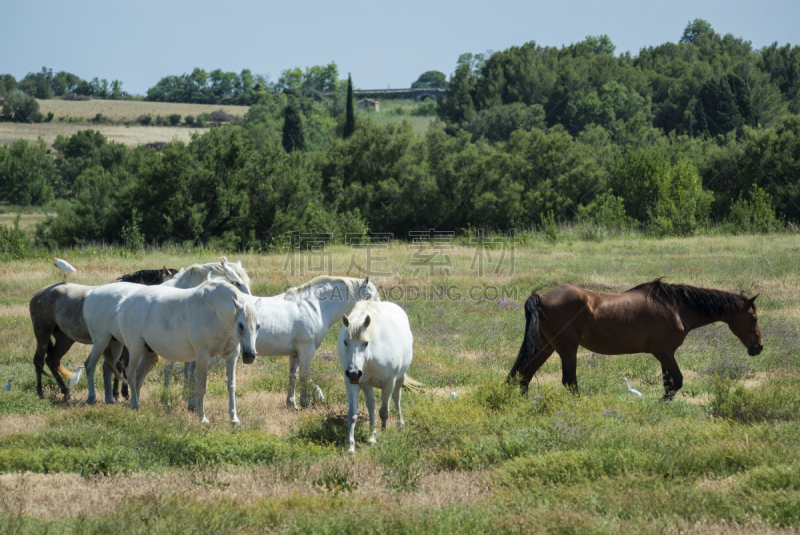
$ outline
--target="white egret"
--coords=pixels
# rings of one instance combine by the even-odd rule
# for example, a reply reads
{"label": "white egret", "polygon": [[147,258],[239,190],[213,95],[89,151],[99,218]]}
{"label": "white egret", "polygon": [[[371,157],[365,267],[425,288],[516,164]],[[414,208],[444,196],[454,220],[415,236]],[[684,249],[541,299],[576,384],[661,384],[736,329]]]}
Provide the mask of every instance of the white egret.
{"label": "white egret", "polygon": [[449,396],[449,399],[456,399],[458,397],[458,393],[454,391],[455,392],[451,392]]}
{"label": "white egret", "polygon": [[57,258],[53,258],[52,261],[53,264],[64,273],[64,282],[66,282],[66,278],[68,274],[76,272],[76,269],[66,261],[62,259]]}
{"label": "white egret", "polygon": [[73,376],[70,380],[69,385],[69,389],[72,389],[78,383],[80,379],[82,374],[83,366],[79,365],[76,370]]}
{"label": "white egret", "polygon": [[625,383],[627,388],[627,392],[631,395],[641,397],[643,397],[642,393],[630,387],[627,378],[623,377],[622,379]]}
{"label": "white egret", "polygon": [[10,391],[11,387],[12,379],[10,378],[7,383],[4,387],[4,388],[6,391]]}
{"label": "white egret", "polygon": [[232,281],[236,282],[244,287],[244,282],[238,274],[228,264],[227,258],[224,256],[220,257],[222,266],[225,270],[227,275]]}

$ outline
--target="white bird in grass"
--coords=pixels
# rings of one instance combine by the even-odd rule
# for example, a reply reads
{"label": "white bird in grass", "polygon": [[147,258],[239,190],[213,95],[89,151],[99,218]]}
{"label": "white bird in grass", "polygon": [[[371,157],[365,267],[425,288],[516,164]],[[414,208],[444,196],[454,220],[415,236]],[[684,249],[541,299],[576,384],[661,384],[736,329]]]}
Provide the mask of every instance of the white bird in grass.
{"label": "white bird in grass", "polygon": [[11,389],[11,387],[12,379],[10,378],[7,383],[4,387],[5,391],[10,391]]}
{"label": "white bird in grass", "polygon": [[458,397],[458,393],[454,391],[455,392],[451,392],[449,396],[449,399],[456,399]]}
{"label": "white bird in grass", "polygon": [[632,395],[634,396],[643,397],[642,393],[630,387],[627,378],[623,377],[622,379],[625,383],[627,388],[627,392]]}
{"label": "white bird in grass", "polygon": [[79,365],[76,370],[75,374],[73,376],[70,380],[69,385],[69,389],[72,389],[79,381],[82,375],[82,371],[83,367],[82,365]]}
{"label": "white bird in grass", "polygon": [[244,285],[244,283],[240,276],[228,265],[227,257],[223,256],[219,258],[221,258],[221,263],[226,272],[227,275],[231,280],[236,282],[241,285]]}
{"label": "white bird in grass", "polygon": [[57,258],[53,258],[52,261],[53,264],[64,273],[64,282],[66,282],[66,278],[68,274],[76,272],[76,269],[66,261],[62,259]]}

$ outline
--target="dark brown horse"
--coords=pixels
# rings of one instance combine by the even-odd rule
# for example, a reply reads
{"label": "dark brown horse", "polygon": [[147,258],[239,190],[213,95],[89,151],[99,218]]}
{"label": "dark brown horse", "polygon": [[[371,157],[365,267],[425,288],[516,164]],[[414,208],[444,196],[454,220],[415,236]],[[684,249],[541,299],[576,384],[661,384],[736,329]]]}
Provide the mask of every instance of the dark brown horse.
{"label": "dark brown horse", "polygon": [[[69,390],[61,375],[71,378],[72,374],[61,365],[61,360],[76,341],[85,344],[92,344],[91,338],[83,318],[83,303],[86,296],[94,287],[68,283],[60,283],[41,288],[30,300],[29,310],[37,345],[33,361],[37,377],[37,394],[43,398],[42,375],[50,375],[43,369],[46,364],[60,388],[65,400],[69,399]],[[132,278],[131,282],[138,282],[150,285],[159,284],[171,278],[176,271],[164,268],[160,270],[146,270],[123,276],[119,279]],[[112,373],[106,362],[103,366],[104,377]],[[156,273],[158,277],[149,277],[150,272]],[[110,352],[106,357],[111,360]]]}
{"label": "dark brown horse", "polygon": [[755,299],[722,291],[675,284],[667,284],[658,279],[637,286],[619,294],[595,292],[570,285],[562,285],[542,295],[532,293],[525,303],[526,326],[524,338],[518,357],[507,378],[507,382],[518,382],[526,389],[536,372],[556,350],[562,361],[562,384],[577,388],[577,351],[579,346],[596,353],[610,355],[641,353],[652,353],[661,362],[665,398],[671,398],[682,387],[683,379],[675,358],[675,352],[691,330],[719,321],[725,322],[754,357],[764,349],[758,322]]}

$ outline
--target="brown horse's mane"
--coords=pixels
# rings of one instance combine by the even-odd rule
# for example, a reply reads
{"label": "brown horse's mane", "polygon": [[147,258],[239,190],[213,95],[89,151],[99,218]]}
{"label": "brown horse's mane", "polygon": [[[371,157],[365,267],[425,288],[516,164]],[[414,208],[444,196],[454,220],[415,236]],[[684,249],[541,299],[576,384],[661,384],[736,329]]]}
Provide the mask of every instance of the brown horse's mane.
{"label": "brown horse's mane", "polygon": [[694,311],[707,317],[716,317],[741,312],[745,306],[748,298],[725,291],[703,288],[681,284],[670,284],[664,282],[660,278],[641,284],[629,290],[648,290],[648,297],[668,306],[684,305]]}

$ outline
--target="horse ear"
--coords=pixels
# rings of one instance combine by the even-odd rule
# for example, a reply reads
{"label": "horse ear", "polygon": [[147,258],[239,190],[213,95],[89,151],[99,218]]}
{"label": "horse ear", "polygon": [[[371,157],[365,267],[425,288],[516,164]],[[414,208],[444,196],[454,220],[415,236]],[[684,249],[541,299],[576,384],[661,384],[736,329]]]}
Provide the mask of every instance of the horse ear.
{"label": "horse ear", "polygon": [[209,271],[207,274],[207,279],[205,280],[209,281],[212,280],[212,271]]}
{"label": "horse ear", "polygon": [[236,264],[241,268],[242,267],[241,260],[238,260]]}
{"label": "horse ear", "polygon": [[243,307],[235,297],[232,297],[232,299],[234,303],[237,310],[241,310]]}
{"label": "horse ear", "polygon": [[369,315],[367,315],[364,322],[364,328],[370,327],[369,326],[371,322],[371,319]]}
{"label": "horse ear", "polygon": [[163,273],[167,276],[171,276],[171,275],[169,271],[166,267],[167,266],[163,266],[162,269]]}
{"label": "horse ear", "polygon": [[349,321],[347,315],[344,315],[342,319],[343,324],[345,327],[349,327]]}
{"label": "horse ear", "polygon": [[746,305],[747,303],[747,308],[749,308],[754,305],[754,303],[756,299],[760,294],[757,294],[751,298],[748,299]]}
{"label": "horse ear", "polygon": [[367,286],[369,283],[369,276],[368,274],[362,284],[363,286]]}
{"label": "horse ear", "polygon": [[260,310],[259,309],[261,305],[261,298],[260,298],[256,300],[255,308],[256,310]]}

